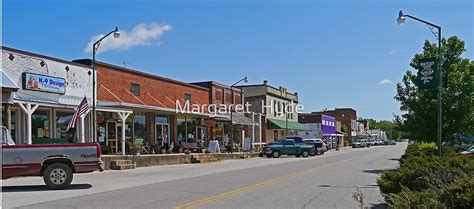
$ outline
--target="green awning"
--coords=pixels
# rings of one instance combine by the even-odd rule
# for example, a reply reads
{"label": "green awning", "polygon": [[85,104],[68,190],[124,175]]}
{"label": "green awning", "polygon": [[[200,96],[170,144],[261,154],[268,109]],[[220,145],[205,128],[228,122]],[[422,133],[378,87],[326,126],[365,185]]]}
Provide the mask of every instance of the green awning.
{"label": "green awning", "polygon": [[297,122],[281,120],[277,119],[268,119],[269,123],[269,129],[285,129],[287,128],[291,130],[309,131],[312,129],[310,129],[306,126]]}

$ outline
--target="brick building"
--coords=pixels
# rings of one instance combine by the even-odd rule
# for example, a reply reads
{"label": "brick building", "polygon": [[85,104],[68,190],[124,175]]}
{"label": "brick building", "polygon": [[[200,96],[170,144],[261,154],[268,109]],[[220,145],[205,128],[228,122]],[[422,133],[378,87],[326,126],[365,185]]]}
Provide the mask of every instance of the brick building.
{"label": "brick building", "polygon": [[344,128],[341,128],[342,130],[346,135],[348,140],[352,140],[349,143],[357,137],[357,114],[356,110],[355,110],[351,108],[336,108],[333,110],[327,110],[319,112],[312,112],[314,113],[318,113],[328,115],[334,117],[337,121],[341,122],[341,123]]}
{"label": "brick building", "polygon": [[[151,147],[162,146],[169,149],[183,142],[199,142],[203,144],[208,140],[209,124],[207,124],[208,113],[176,112],[177,104],[184,107],[186,100],[191,104],[209,105],[209,89],[204,87],[194,85],[159,76],[97,61],[97,97],[99,110],[105,110],[97,112],[98,134],[99,143],[106,144],[113,154],[115,146],[120,146],[123,138],[121,132],[122,128],[120,123],[122,119],[110,111],[117,109],[131,110],[133,114],[126,118],[125,129],[125,138],[127,142],[143,141]],[[90,64],[92,60],[76,60],[75,62]]]}
{"label": "brick building", "polygon": [[[250,137],[255,142],[261,142],[261,135],[258,130],[260,129],[258,125],[260,120],[261,115],[252,112],[247,114],[237,113],[234,112],[232,116],[232,123],[231,122],[229,113],[225,114],[220,114],[216,117],[213,118],[213,125],[209,133],[209,138],[217,140],[221,143],[220,144],[225,146],[229,141],[231,129],[231,125],[234,126],[232,135],[235,143],[243,145],[243,140]],[[208,88],[209,90],[209,103],[212,104],[221,105],[228,108],[231,104],[235,105],[240,104],[244,104],[243,94],[242,90],[238,87],[231,88],[230,86],[218,83],[214,81],[206,81],[202,82],[190,83],[192,84]],[[232,98],[232,90],[233,92],[234,98]]]}

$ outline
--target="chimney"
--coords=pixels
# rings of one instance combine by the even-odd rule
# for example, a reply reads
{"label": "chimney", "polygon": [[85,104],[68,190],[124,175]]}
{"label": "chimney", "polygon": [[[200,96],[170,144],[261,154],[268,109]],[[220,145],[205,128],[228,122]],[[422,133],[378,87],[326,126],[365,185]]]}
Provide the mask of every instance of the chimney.
{"label": "chimney", "polygon": [[264,80],[263,83],[264,85],[268,85],[268,81],[266,80]]}

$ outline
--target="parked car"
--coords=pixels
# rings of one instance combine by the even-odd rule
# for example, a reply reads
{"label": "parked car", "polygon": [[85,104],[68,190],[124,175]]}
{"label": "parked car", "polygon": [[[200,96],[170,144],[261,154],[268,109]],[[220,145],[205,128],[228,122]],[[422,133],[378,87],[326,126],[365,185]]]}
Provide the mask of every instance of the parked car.
{"label": "parked car", "polygon": [[282,155],[293,155],[297,157],[304,156],[302,157],[307,157],[316,153],[315,149],[314,149],[313,145],[303,144],[296,144],[294,140],[292,139],[281,139],[283,140],[279,140],[275,143],[268,144],[264,146],[263,151],[265,156],[269,158],[274,157],[274,158],[278,158]]}
{"label": "parked car", "polygon": [[376,140],[369,140],[370,146],[376,146]]}
{"label": "parked car", "polygon": [[298,136],[286,136],[288,137],[284,137],[284,139],[292,139],[294,140],[296,144],[301,143],[303,143],[303,138]]}
{"label": "parked car", "polygon": [[378,140],[376,141],[375,142],[376,147],[377,146],[384,145],[384,142],[382,140]]}
{"label": "parked car", "polygon": [[358,148],[367,147],[367,148],[371,146],[369,141],[367,139],[363,139],[357,142],[353,142],[352,144],[352,148]]}
{"label": "parked car", "polygon": [[396,145],[396,141],[392,140],[388,140],[390,141],[387,141],[387,145]]}
{"label": "parked car", "polygon": [[459,154],[464,155],[474,155],[474,145],[472,146],[465,151],[464,151]]}
{"label": "parked car", "polygon": [[320,139],[304,139],[303,142],[303,144],[306,144],[313,145],[316,151],[316,154],[319,155],[324,154],[324,153],[326,150],[326,146],[324,142]]}
{"label": "parked car", "polygon": [[471,149],[472,144],[468,144],[457,142],[459,143],[454,143],[450,144],[446,142],[444,142],[443,145],[445,147],[449,147],[453,149],[454,150],[459,153],[465,151],[467,151],[470,147]]}
{"label": "parked car", "polygon": [[15,145],[8,132],[5,127],[1,127],[2,145],[2,179],[6,179],[14,177],[25,176],[42,176],[47,187],[51,189],[63,189],[68,187],[71,183],[73,179],[73,173],[85,173],[99,170],[103,171],[102,164],[100,158],[101,152],[100,145],[96,143],[68,144],[27,144]]}

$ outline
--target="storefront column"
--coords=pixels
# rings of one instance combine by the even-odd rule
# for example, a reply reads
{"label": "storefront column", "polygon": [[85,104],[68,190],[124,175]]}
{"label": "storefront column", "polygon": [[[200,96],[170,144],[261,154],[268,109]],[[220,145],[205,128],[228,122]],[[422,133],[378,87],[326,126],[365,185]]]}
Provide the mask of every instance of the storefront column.
{"label": "storefront column", "polygon": [[4,103],[5,107],[5,121],[6,119],[5,123],[7,130],[11,131],[11,111],[10,104]]}
{"label": "storefront column", "polygon": [[125,155],[125,142],[126,144],[125,135],[126,119],[128,118],[131,113],[129,112],[118,112],[119,115],[121,119],[122,123],[122,138],[121,147],[122,155]]}
{"label": "storefront column", "polygon": [[32,120],[31,122],[32,115],[39,105],[37,104],[36,104],[32,107],[31,103],[27,102],[26,104],[26,108],[23,104],[24,103],[18,103],[20,107],[27,115],[27,144],[32,144]]}
{"label": "storefront column", "polygon": [[85,143],[85,124],[84,120],[85,116],[91,111],[87,111],[87,112],[83,114],[80,116],[81,124],[80,137],[80,141],[81,143]]}
{"label": "storefront column", "polygon": [[252,128],[252,140],[255,144],[255,113],[252,112],[252,123],[253,121]]}

